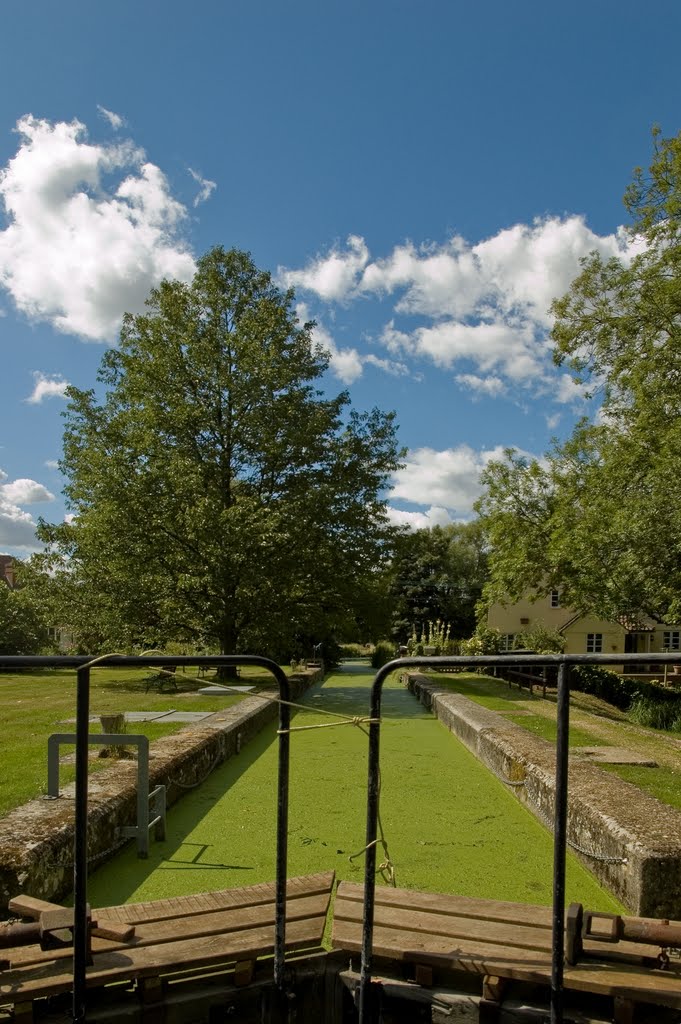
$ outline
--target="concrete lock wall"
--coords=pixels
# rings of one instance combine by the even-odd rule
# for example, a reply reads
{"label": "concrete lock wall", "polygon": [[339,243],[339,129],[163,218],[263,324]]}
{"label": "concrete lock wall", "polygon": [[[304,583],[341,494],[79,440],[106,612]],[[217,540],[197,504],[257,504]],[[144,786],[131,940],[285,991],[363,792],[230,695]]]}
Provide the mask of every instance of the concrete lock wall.
{"label": "concrete lock wall", "polygon": [[[74,807],[75,785],[61,788],[61,796],[58,800],[35,799],[11,812],[4,818],[0,844],[0,909],[5,910],[9,899],[21,892],[46,900],[59,901],[71,892],[73,881]],[[251,696],[224,710],[217,712],[200,724],[154,741],[151,747],[149,786],[165,785],[168,807],[175,802],[214,769],[234,755],[267,724],[278,717],[278,703]],[[118,851],[117,828],[136,823],[136,761],[118,760],[89,778],[88,822],[89,834],[88,852],[90,865],[95,866]],[[288,678],[293,701],[322,676],[322,669],[304,671]]]}
{"label": "concrete lock wall", "polygon": [[[681,919],[681,812],[595,765],[570,756],[568,794],[568,845],[582,863],[635,915]],[[553,830],[555,782],[555,746],[463,696],[449,692],[422,675],[409,673],[406,680],[409,688],[468,749],[508,785],[511,792],[546,826]]]}

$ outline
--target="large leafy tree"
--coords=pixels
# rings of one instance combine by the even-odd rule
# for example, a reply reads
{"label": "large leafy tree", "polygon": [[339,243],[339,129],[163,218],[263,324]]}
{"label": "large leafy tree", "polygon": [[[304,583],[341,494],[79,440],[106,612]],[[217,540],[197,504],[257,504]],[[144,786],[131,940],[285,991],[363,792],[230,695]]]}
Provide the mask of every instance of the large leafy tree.
{"label": "large leafy tree", "polygon": [[643,612],[668,621],[681,620],[681,135],[665,140],[655,131],[653,160],[648,173],[637,169],[624,201],[632,219],[630,233],[634,257],[626,260],[589,255],[569,292],[553,305],[555,361],[566,364],[603,401],[597,423],[581,421],[566,444],[556,445],[541,464],[513,456],[505,463],[490,466],[485,475],[486,491],[479,506],[492,548],[490,597],[514,596],[531,587],[540,592],[561,585],[565,602],[610,618],[631,620]]}
{"label": "large leafy tree", "polygon": [[486,558],[480,526],[474,523],[437,526],[403,534],[397,539],[391,573],[391,591],[395,604],[392,627],[393,637],[404,643],[415,627],[418,633],[429,622],[440,620],[449,623],[452,637],[469,636],[475,625],[475,605],[480,598],[486,575]]}
{"label": "large leafy tree", "polygon": [[364,577],[386,558],[388,530],[383,491],[399,459],[393,414],[350,412],[346,392],[327,399],[317,387],[328,360],[312,341],[312,324],[299,325],[294,312],[292,292],[281,292],[244,252],[214,249],[200,260],[192,284],[165,281],[150,295],[147,314],[124,317],[119,347],[104,354],[99,374],[105,397],[70,387],[62,468],[68,479],[66,494],[74,519],[69,523],[41,526],[41,537],[48,544],[41,566],[50,570],[48,588],[66,606],[75,629],[81,622],[88,644],[94,643],[93,619],[100,623],[99,644],[141,643],[154,645],[180,639],[209,644],[224,653],[282,650],[302,637],[320,639],[345,619]]}
{"label": "large leafy tree", "polygon": [[39,653],[48,648],[48,626],[41,609],[30,593],[23,589],[12,589],[0,580],[0,653],[8,655],[30,655]]}

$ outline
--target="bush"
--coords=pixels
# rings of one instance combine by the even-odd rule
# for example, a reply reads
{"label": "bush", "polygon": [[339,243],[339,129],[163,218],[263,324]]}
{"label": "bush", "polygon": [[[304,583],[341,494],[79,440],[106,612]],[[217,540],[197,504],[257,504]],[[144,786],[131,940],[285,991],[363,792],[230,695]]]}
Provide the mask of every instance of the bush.
{"label": "bush", "polygon": [[369,656],[373,648],[371,645],[364,645],[357,643],[345,643],[340,646],[340,658],[352,658],[365,657]]}
{"label": "bush", "polygon": [[371,656],[371,664],[373,668],[378,669],[388,662],[392,660],[396,657],[395,646],[391,641],[382,640],[377,643]]}
{"label": "bush", "polygon": [[485,625],[479,624],[473,634],[469,639],[460,641],[460,651],[462,655],[469,656],[474,656],[499,653],[502,649],[503,645],[503,640],[502,635],[499,630],[486,627]]}
{"label": "bush", "polygon": [[530,630],[516,634],[516,647],[523,647],[539,654],[554,653],[564,653],[566,641],[564,636],[559,632],[548,627],[540,621]]}
{"label": "bush", "polygon": [[635,699],[628,711],[628,718],[637,724],[658,729],[673,730],[678,731],[681,726],[681,699],[677,698],[676,702],[658,702],[642,697]]}
{"label": "bush", "polygon": [[623,678],[596,665],[581,665],[574,668],[571,673],[571,684],[572,688],[595,696],[628,713],[631,720],[639,724],[655,728],[669,729],[678,728],[674,723],[681,718],[681,696],[652,682]]}

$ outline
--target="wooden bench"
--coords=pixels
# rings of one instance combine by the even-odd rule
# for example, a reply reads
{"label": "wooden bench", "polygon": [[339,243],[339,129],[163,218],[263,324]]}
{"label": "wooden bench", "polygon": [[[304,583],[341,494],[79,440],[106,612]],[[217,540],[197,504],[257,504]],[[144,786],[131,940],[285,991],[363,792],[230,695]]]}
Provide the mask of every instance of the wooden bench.
{"label": "wooden bench", "polygon": [[[126,942],[102,938],[93,933],[92,944],[93,964],[87,968],[86,983],[90,988],[135,980],[139,983],[150,982],[158,988],[163,977],[200,968],[238,963],[243,981],[250,981],[257,957],[272,957],[274,945],[275,885],[271,883],[143,903],[122,905],[93,911],[93,919],[104,918],[109,926],[134,926],[134,936]],[[18,946],[1,950],[2,957],[9,960],[9,969],[0,972],[0,1004],[32,1004],[34,1000],[70,991],[72,987],[72,954],[70,948],[43,951],[38,944]],[[333,871],[287,880],[286,951],[320,948],[334,881]]]}
{"label": "wooden bench", "polygon": [[[551,908],[427,893],[380,886],[376,888],[373,945],[374,957],[415,965],[417,979],[431,976],[434,968],[479,975],[483,995],[502,989],[507,979],[549,986],[551,979]],[[644,964],[656,952],[651,946],[625,942],[609,945],[596,941],[584,940],[585,958],[574,966],[564,966],[564,989],[612,997],[620,1009],[629,1003],[648,1002],[681,1009],[681,966],[675,960],[668,970],[658,970]],[[362,946],[363,885],[341,882],[334,903],[333,948],[359,954]]]}
{"label": "wooden bench", "polygon": [[145,678],[145,692],[155,688],[161,693],[170,690],[178,691],[176,676],[177,666],[171,665],[156,673],[150,675]]}

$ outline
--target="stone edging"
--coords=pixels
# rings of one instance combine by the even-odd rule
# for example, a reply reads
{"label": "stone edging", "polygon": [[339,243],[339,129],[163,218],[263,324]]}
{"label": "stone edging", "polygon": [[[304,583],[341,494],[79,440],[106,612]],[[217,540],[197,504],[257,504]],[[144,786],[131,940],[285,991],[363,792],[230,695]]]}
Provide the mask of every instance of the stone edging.
{"label": "stone edging", "polygon": [[[74,784],[63,788],[59,800],[35,799],[11,812],[3,819],[0,840],[0,909],[5,909],[10,898],[21,892],[46,900],[59,901],[71,892],[73,879],[74,801]],[[150,749],[150,790],[161,783],[166,785],[167,806],[172,805],[194,785],[235,754],[268,723],[278,717],[277,704],[250,696],[194,726],[154,741]],[[92,861],[103,860],[117,852],[116,828],[134,823],[136,819],[136,761],[115,761],[89,778],[89,855]],[[300,673],[289,677],[291,699],[295,700],[310,686],[322,678],[322,669]]]}
{"label": "stone edging", "polygon": [[[579,859],[632,913],[642,916],[681,919],[681,812],[593,764],[571,757],[569,768],[568,811],[568,840]],[[406,679],[409,690],[451,730],[472,753],[503,780],[525,784],[508,788],[545,825],[552,823],[554,810],[555,749],[553,745],[506,720],[502,716],[440,686],[420,674],[408,673]],[[582,850],[598,855],[588,857]]]}

